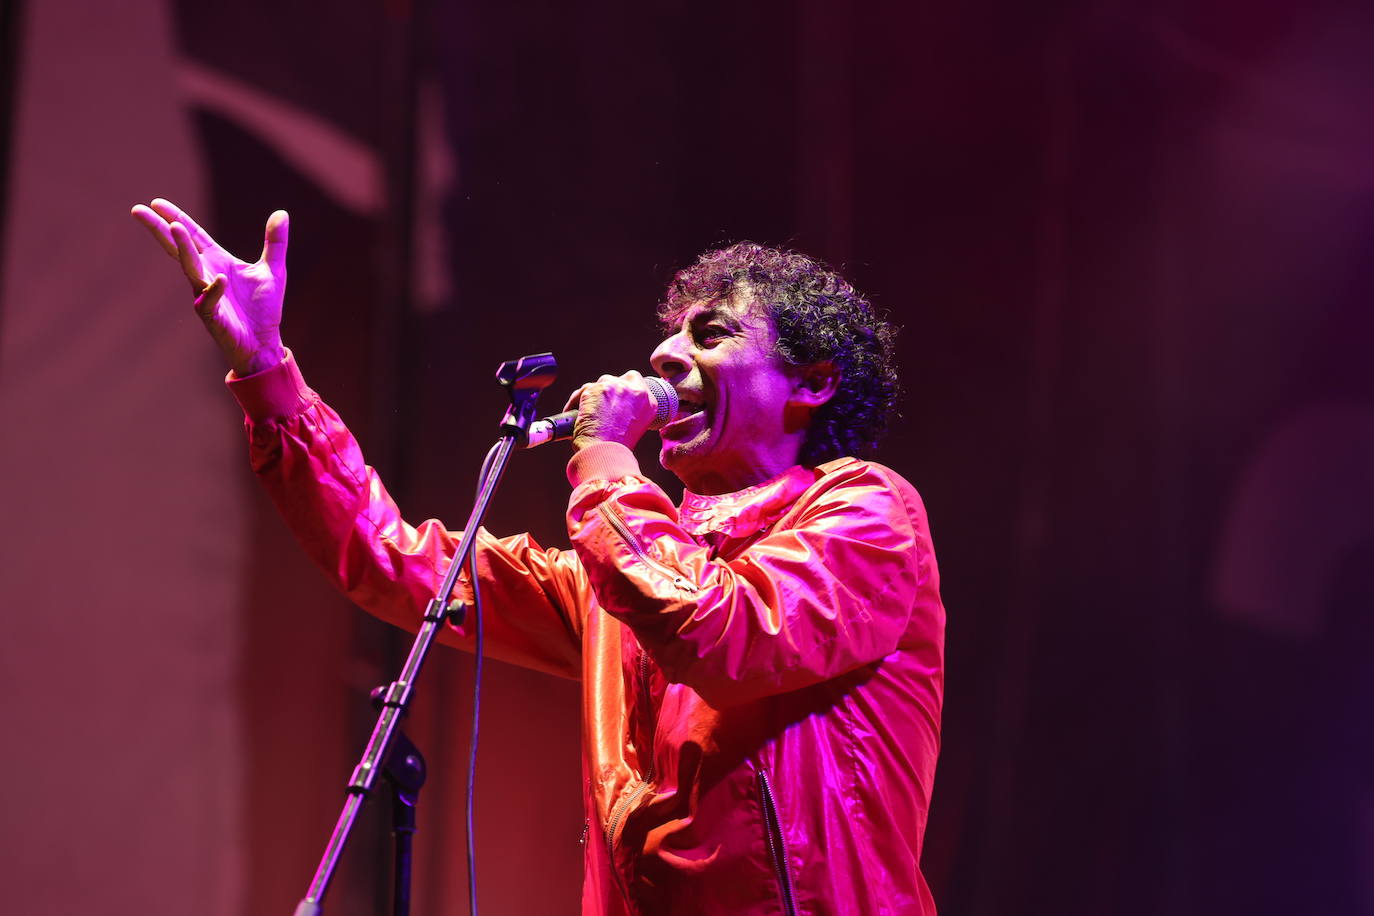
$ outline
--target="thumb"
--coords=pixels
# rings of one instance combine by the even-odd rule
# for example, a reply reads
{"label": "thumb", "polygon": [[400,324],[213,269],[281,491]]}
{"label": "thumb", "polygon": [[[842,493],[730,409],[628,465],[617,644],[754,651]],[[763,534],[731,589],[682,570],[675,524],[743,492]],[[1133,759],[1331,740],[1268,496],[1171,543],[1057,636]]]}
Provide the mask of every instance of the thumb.
{"label": "thumb", "polygon": [[265,237],[261,258],[267,264],[274,274],[284,269],[289,235],[289,214],[283,210],[277,210],[271,214],[266,224]]}
{"label": "thumb", "polygon": [[585,384],[580,386],[571,393],[564,405],[563,412],[574,410],[578,408],[582,394],[587,385]]}

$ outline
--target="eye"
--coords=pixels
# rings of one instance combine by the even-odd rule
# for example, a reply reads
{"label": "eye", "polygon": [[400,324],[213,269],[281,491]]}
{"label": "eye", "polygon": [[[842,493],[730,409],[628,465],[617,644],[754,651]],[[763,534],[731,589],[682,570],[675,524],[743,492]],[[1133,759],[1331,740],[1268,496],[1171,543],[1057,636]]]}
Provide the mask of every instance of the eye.
{"label": "eye", "polygon": [[704,345],[711,345],[724,338],[729,336],[729,330],[722,325],[714,324],[710,324],[701,328],[698,334],[698,340]]}

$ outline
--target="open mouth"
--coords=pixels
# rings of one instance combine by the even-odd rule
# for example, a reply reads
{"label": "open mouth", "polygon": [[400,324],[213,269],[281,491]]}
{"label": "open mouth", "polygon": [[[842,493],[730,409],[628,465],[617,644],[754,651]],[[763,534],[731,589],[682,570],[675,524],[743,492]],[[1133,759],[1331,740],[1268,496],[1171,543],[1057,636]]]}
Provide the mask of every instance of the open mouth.
{"label": "open mouth", "polygon": [[671,434],[674,429],[704,414],[706,407],[702,401],[689,397],[679,396],[678,409],[674,420],[662,428],[661,433]]}
{"label": "open mouth", "polygon": [[705,406],[702,402],[685,398],[679,398],[677,417],[682,418],[698,413],[704,410]]}

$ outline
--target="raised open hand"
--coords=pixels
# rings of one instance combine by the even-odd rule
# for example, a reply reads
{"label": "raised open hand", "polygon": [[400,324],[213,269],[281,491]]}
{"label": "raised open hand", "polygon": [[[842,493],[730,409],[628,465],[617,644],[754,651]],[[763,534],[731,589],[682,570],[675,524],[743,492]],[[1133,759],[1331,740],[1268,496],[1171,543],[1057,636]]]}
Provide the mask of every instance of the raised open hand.
{"label": "raised open hand", "polygon": [[237,375],[246,376],[278,364],[283,357],[280,326],[285,285],[289,219],[286,211],[276,210],[267,220],[264,245],[260,258],[254,263],[243,262],[221,247],[195,221],[170,201],[155,198],[150,205],[135,205],[130,213],[145,226],[168,254],[178,261],[196,296],[195,309]]}

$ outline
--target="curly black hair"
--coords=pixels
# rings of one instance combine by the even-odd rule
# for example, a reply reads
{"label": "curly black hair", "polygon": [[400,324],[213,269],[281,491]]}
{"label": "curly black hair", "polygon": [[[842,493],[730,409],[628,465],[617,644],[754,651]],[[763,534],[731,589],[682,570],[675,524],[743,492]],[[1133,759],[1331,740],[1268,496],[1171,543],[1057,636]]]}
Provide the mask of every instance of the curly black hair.
{"label": "curly black hair", "polygon": [[840,373],[837,394],[814,414],[798,459],[809,467],[844,455],[865,456],[871,454],[885,431],[899,392],[894,356],[896,327],[878,314],[868,300],[834,270],[804,254],[744,241],[703,253],[694,264],[675,273],[658,311],[659,319],[670,332],[691,304],[727,299],[742,292],[765,311],[778,335],[777,350],[786,363],[797,367],[830,361]]}

